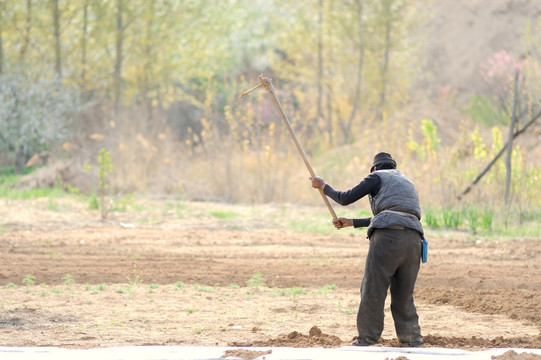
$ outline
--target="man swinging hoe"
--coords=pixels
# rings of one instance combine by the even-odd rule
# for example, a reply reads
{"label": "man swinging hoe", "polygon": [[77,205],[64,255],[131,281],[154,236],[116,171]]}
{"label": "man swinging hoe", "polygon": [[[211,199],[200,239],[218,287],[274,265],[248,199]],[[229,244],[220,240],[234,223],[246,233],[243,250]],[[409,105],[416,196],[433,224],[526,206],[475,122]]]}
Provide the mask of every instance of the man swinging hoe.
{"label": "man swinging hoe", "polygon": [[[277,109],[309,171],[312,187],[318,189],[333,218],[332,222],[337,229],[348,227],[367,227],[367,234],[370,242],[361,289],[361,299],[357,317],[358,336],[352,345],[359,346],[368,346],[378,342],[384,327],[384,307],[388,289],[391,294],[391,310],[398,339],[401,343],[414,347],[421,346],[422,340],[417,311],[414,303],[413,292],[421,261],[426,261],[426,243],[421,222],[421,212],[417,190],[412,182],[398,170],[396,162],[389,153],[381,152],[376,154],[368,175],[356,185],[345,191],[337,191],[315,174],[275,94],[275,90],[269,78],[259,76],[260,84],[244,93],[241,97],[261,86],[268,91]],[[350,219],[337,217],[327,197],[344,206],[368,196],[374,217],[359,219]]]}

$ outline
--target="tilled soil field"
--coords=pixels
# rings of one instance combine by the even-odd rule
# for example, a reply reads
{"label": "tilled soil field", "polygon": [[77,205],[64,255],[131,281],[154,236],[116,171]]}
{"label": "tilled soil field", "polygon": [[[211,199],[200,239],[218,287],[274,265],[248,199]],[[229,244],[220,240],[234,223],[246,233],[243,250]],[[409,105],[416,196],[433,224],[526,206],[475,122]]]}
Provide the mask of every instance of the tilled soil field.
{"label": "tilled soil field", "polygon": [[[53,206],[45,200],[22,201],[0,200],[0,344],[4,346],[51,346],[81,348],[128,345],[164,345],[315,346],[332,347],[348,345],[356,334],[355,320],[368,242],[363,231],[338,231],[328,234],[292,232],[263,221],[268,215],[261,206],[254,210],[264,216],[249,219],[250,208],[229,207],[241,215],[233,218],[209,216],[202,204],[183,203],[181,216],[177,207],[153,205],[143,211],[112,214],[109,221],[98,221],[99,215],[76,202],[60,200]],[[539,262],[541,247],[539,239],[522,239],[501,241],[476,239],[460,233],[434,236],[429,235],[429,261],[421,266],[415,294],[425,346],[471,349],[502,347],[541,348],[541,268]],[[398,347],[388,306],[381,345]]]}

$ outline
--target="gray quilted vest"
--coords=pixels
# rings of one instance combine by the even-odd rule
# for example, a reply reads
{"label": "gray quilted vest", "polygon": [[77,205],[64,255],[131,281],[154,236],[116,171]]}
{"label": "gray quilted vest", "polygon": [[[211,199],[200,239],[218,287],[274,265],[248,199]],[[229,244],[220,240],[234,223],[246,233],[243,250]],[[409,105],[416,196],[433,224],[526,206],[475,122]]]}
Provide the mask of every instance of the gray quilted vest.
{"label": "gray quilted vest", "polygon": [[368,228],[368,237],[376,228],[405,227],[418,231],[422,236],[423,230],[420,220],[421,216],[418,194],[414,185],[411,181],[398,170],[381,170],[374,173],[381,178],[381,185],[378,193],[374,196],[369,195],[370,204],[374,215]]}

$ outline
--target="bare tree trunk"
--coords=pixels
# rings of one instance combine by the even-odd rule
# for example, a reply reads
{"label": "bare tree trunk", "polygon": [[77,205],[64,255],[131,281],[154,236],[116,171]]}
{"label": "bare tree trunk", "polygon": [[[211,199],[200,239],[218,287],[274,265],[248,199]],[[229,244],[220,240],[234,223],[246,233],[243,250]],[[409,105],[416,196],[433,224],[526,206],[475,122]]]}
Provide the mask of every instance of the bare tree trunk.
{"label": "bare tree trunk", "polygon": [[[88,27],[88,12],[89,2],[90,1],[86,0],[83,5],[83,19],[81,41],[81,69],[80,86],[82,90],[86,87],[86,80],[87,58],[87,49]],[[81,91],[82,94],[84,91]]]}
{"label": "bare tree trunk", "polygon": [[153,31],[155,10],[154,6],[155,4],[154,0],[150,0],[150,9],[149,18],[147,22],[146,36],[145,55],[145,61],[143,79],[143,89],[144,103],[146,107],[147,113],[147,118],[146,116],[147,124],[151,122],[152,118],[152,100],[150,96],[150,85],[152,77],[151,75],[152,65],[153,60],[152,57],[152,37]]}
{"label": "bare tree trunk", "polygon": [[21,174],[24,161],[24,146],[21,144],[19,144],[17,148],[16,157],[16,174]]}
{"label": "bare tree trunk", "polygon": [[55,70],[58,77],[62,77],[61,60],[60,24],[60,15],[58,5],[58,0],[52,0],[53,6],[53,15],[54,27],[55,49]]}
{"label": "bare tree trunk", "polygon": [[[335,112],[333,111],[334,99],[333,89],[333,85],[332,81],[334,72],[331,64],[334,64],[334,53],[332,44],[328,42],[327,50],[328,69],[325,84],[326,93],[324,94],[326,99],[327,115],[327,129],[329,140],[329,144],[335,144],[335,135],[334,124]],[[334,5],[334,0],[329,0],[328,15],[329,19],[332,18],[333,9]],[[332,27],[327,25],[327,34],[328,32],[327,41],[329,42],[333,37],[331,31],[332,33]]]}
{"label": "bare tree trunk", "polygon": [[124,34],[123,17],[123,0],[117,0],[117,8],[116,31],[116,57],[113,77],[114,85],[114,107],[115,115],[118,115],[119,111],[121,91],[122,73],[123,49]]}
{"label": "bare tree trunk", "polygon": [[318,81],[317,85],[318,89],[317,106],[317,120],[318,124],[323,117],[322,111],[323,93],[323,45],[322,36],[323,28],[322,30],[323,22],[323,0],[319,0],[318,15],[318,77]]}
{"label": "bare tree trunk", "polygon": [[21,114],[19,109],[20,103],[19,96],[16,88],[12,86],[11,89],[11,93],[14,100],[14,108],[12,112],[12,116],[14,116],[17,122],[16,126],[18,130],[19,128],[19,133],[17,137],[17,141],[14,141],[10,146],[10,150],[16,152],[15,164],[16,174],[21,174],[23,161],[24,161],[24,147],[20,140],[21,118]]}
{"label": "bare tree trunk", "polygon": [[340,125],[342,129],[345,143],[349,142],[351,138],[350,134],[352,125],[358,110],[361,100],[362,80],[363,82],[362,76],[364,64],[364,54],[365,50],[364,37],[364,32],[362,18],[362,0],[356,0],[357,26],[357,33],[359,44],[358,63],[357,67],[355,87],[353,99],[352,110],[348,119],[346,122],[341,122]]}
{"label": "bare tree trunk", "polygon": [[505,202],[508,203],[509,199],[512,170],[511,162],[515,124],[516,122],[516,114],[517,96],[518,76],[518,72],[516,72],[514,77],[513,98],[512,113],[509,134],[507,151],[506,162],[506,175],[505,198]]}
{"label": "bare tree trunk", "polygon": [[3,18],[4,2],[0,0],[0,75],[2,75],[3,74],[4,62],[3,39]]}
{"label": "bare tree trunk", "polygon": [[26,19],[25,30],[23,34],[22,47],[21,45],[20,56],[20,61],[23,62],[25,58],[29,43],[30,39],[30,35],[32,22],[32,0],[27,0],[26,9]]}
{"label": "bare tree trunk", "polygon": [[382,120],[383,116],[382,112],[386,102],[386,92],[388,71],[389,61],[389,57],[391,45],[392,14],[392,4],[393,0],[382,0],[383,9],[386,20],[385,25],[385,36],[384,53],[382,61],[381,74],[381,90],[379,98],[379,104],[377,110],[376,120]]}

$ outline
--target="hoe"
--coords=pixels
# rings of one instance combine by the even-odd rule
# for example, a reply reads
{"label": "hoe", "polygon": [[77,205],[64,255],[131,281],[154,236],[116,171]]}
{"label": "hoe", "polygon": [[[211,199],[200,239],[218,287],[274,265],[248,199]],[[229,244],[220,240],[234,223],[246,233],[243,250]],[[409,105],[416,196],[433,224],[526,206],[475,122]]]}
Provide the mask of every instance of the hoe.
{"label": "hoe", "polygon": [[[275,93],[275,89],[270,78],[259,75],[260,84],[246,91],[240,95],[240,99],[241,98],[249,93],[262,86],[266,89],[270,96],[274,104],[280,115],[283,122],[286,126],[294,142],[296,147],[302,158],[311,176],[316,176],[314,171],[290,123],[280,103],[277,98]],[[319,189],[320,193],[328,209],[331,214],[333,219],[337,219],[337,216],[328,199],[325,195],[323,190]]]}

